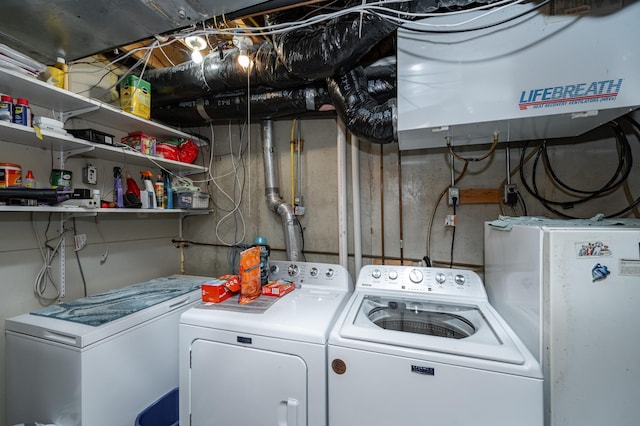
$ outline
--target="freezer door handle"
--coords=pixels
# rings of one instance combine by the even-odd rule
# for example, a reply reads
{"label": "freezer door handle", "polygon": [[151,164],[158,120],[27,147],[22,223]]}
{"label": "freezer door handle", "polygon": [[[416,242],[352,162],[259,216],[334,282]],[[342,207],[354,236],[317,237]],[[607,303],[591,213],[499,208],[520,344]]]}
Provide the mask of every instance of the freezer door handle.
{"label": "freezer door handle", "polygon": [[298,410],[299,401],[293,398],[289,398],[285,401],[280,401],[279,405],[278,416],[278,426],[297,426]]}
{"label": "freezer door handle", "polygon": [[189,296],[186,297],[168,306],[168,311],[170,311],[185,305],[189,303],[190,302],[189,297]]}
{"label": "freezer door handle", "polygon": [[62,333],[56,331],[48,330],[44,329],[41,333],[42,338],[49,340],[71,345],[78,346],[78,338],[75,336]]}

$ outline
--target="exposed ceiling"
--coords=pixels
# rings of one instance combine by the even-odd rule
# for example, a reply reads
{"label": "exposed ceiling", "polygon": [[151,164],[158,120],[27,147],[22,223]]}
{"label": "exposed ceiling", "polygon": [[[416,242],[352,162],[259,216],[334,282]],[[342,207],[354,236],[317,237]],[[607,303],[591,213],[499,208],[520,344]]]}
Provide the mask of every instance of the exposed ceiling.
{"label": "exposed ceiling", "polygon": [[[252,16],[269,10],[290,6],[300,2],[292,0],[80,0],[3,0],[0,18],[0,42],[47,65],[55,63],[57,57],[64,57],[68,62],[117,48],[132,49],[149,45],[155,36],[195,27],[206,21],[221,22],[239,26],[256,23]],[[177,42],[163,48],[164,53],[154,55],[148,66],[152,68],[170,66],[166,56],[176,64],[188,59],[189,49]]]}

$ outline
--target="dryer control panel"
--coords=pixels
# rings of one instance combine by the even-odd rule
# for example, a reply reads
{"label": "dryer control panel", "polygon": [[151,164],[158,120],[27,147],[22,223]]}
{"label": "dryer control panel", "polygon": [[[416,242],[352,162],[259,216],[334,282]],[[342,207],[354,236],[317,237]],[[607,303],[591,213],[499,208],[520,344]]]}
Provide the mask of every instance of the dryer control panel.
{"label": "dryer control panel", "polygon": [[335,264],[314,263],[306,262],[274,261],[269,261],[270,265],[269,282],[278,279],[295,283],[297,287],[303,287],[312,285],[321,287],[327,289],[337,289],[351,291],[353,290],[353,283],[351,277],[348,272],[343,266]]}
{"label": "dryer control panel", "polygon": [[430,267],[383,265],[367,265],[362,268],[358,277],[357,288],[368,288],[408,292],[427,293],[445,295],[451,295],[480,298],[487,298],[483,283],[478,275],[474,272],[469,270]]}

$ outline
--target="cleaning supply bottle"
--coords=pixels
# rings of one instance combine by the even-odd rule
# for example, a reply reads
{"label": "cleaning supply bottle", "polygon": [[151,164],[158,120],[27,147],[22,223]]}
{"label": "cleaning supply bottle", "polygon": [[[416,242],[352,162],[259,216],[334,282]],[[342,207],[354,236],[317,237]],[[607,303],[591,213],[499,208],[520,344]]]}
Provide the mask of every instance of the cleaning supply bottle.
{"label": "cleaning supply bottle", "polygon": [[125,193],[132,193],[136,195],[138,199],[141,199],[141,192],[139,187],[135,181],[131,176],[130,174],[127,174],[126,185],[127,183],[127,188]]}
{"label": "cleaning supply bottle", "polygon": [[153,182],[151,181],[152,173],[149,171],[141,171],[141,176],[144,188],[144,190],[141,190],[141,196],[142,208],[154,209],[157,206]]}
{"label": "cleaning supply bottle", "polygon": [[260,277],[261,285],[266,285],[269,281],[269,271],[270,267],[269,265],[270,247],[267,243],[267,239],[264,237],[255,237],[253,247],[257,246],[260,247]]}
{"label": "cleaning supply bottle", "polygon": [[162,172],[164,184],[164,189],[166,196],[165,209],[173,209],[173,191],[170,174],[169,172],[163,170]]}
{"label": "cleaning supply bottle", "polygon": [[116,207],[120,208],[124,208],[124,197],[123,184],[121,176],[121,167],[113,167],[114,177],[114,186],[113,201]]}
{"label": "cleaning supply bottle", "polygon": [[157,179],[155,185],[155,194],[157,202],[157,208],[162,209],[166,208],[165,207],[165,198],[164,183],[161,176],[159,175],[158,174]]}
{"label": "cleaning supply bottle", "polygon": [[70,89],[69,88],[69,68],[64,58],[57,57],[56,64],[55,62],[54,67],[62,72],[61,81],[56,86],[66,90]]}
{"label": "cleaning supply bottle", "polygon": [[35,188],[35,179],[32,170],[28,170],[27,174],[24,180],[24,186],[27,188]]}

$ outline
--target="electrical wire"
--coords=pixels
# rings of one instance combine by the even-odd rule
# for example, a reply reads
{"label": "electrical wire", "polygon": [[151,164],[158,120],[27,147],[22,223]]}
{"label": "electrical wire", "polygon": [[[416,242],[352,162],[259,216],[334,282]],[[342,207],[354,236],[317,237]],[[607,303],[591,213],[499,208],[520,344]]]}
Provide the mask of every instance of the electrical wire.
{"label": "electrical wire", "polygon": [[[626,182],[632,169],[633,161],[632,151],[626,135],[617,121],[613,121],[606,124],[613,129],[613,131],[618,149],[618,163],[615,171],[605,184],[595,190],[586,190],[574,188],[559,179],[550,162],[548,154],[548,140],[544,140],[531,152],[535,155],[531,173],[531,185],[529,185],[524,173],[525,153],[528,147],[528,141],[524,144],[521,156],[519,172],[521,180],[526,190],[548,210],[562,217],[574,219],[576,218],[552,206],[558,206],[564,209],[570,209],[577,205],[611,194]],[[542,159],[545,169],[553,185],[563,189],[565,193],[577,199],[569,201],[557,201],[542,196],[538,188],[536,176],[540,159]],[[624,209],[605,216],[609,217],[617,217],[628,212],[640,203],[640,196]]]}
{"label": "electrical wire", "polygon": [[[437,199],[428,223],[427,231],[426,252],[426,257],[432,260],[431,251],[431,238],[432,234],[433,224],[438,207],[440,203],[444,197],[448,192],[450,185],[448,185],[440,194]],[[453,183],[456,184],[464,177],[467,171],[469,162],[467,161],[463,161],[463,167],[459,175],[455,178]]]}
{"label": "electrical wire", "polygon": [[[41,304],[45,305],[49,305],[57,301],[61,295],[60,289],[54,279],[51,273],[52,263],[55,258],[58,254],[63,241],[64,241],[64,228],[61,233],[52,239],[46,239],[44,243],[41,240],[35,221],[35,213],[31,211],[31,221],[38,248],[42,258],[43,264],[34,281],[33,290],[35,295]],[[45,239],[51,222],[52,213],[49,212],[47,226],[44,233]],[[50,285],[54,290],[53,296],[47,296],[46,293]],[[49,244],[53,240],[58,240],[53,246]]]}
{"label": "electrical wire", "polygon": [[[79,254],[79,249],[75,249],[77,250],[74,250],[76,259],[78,264],[79,271],[80,273],[83,286],[83,294],[86,298],[87,294],[87,285],[84,273],[80,259]],[[74,241],[78,234],[77,235],[76,220],[74,216],[72,219],[73,223],[73,227]]]}
{"label": "electrical wire", "polygon": [[449,153],[459,160],[467,162],[478,162],[483,160],[487,158],[493,154],[498,144],[499,138],[498,134],[499,133],[495,132],[493,138],[492,144],[489,149],[486,153],[479,157],[469,158],[465,158],[454,152],[450,135],[445,138],[446,145]]}

